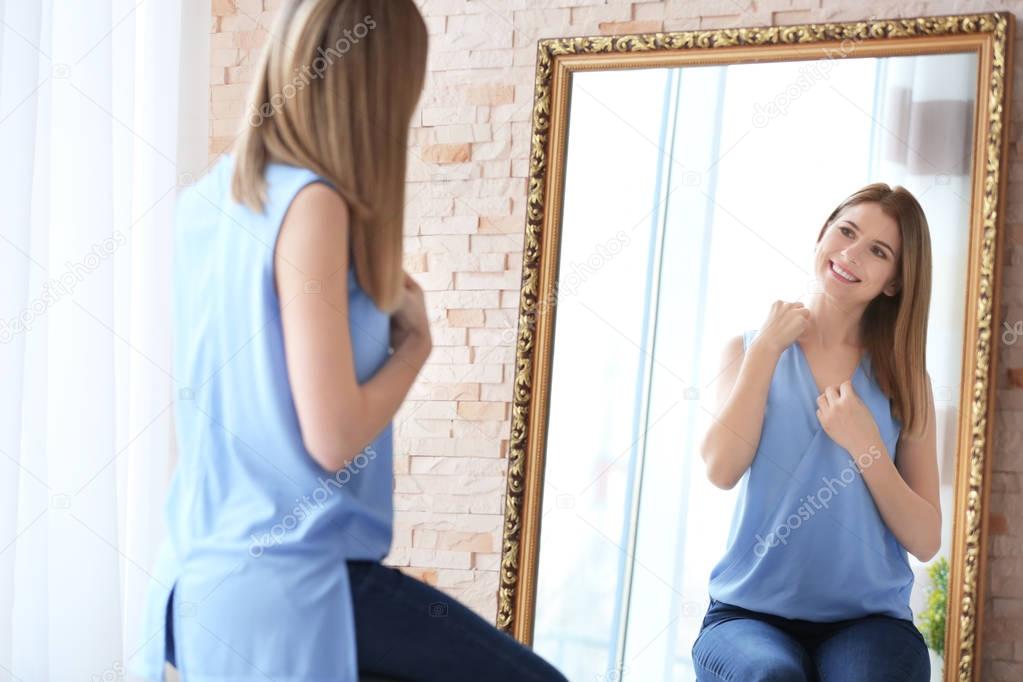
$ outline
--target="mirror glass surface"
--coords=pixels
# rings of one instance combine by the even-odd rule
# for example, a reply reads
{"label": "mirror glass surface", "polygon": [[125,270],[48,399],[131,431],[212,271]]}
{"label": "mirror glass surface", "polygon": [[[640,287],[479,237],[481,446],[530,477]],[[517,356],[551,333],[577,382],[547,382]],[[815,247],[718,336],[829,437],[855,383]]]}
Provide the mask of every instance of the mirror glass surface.
{"label": "mirror glass surface", "polygon": [[[930,227],[933,263],[926,357],[935,399],[943,524],[941,550],[927,565],[908,555],[915,578],[910,608],[921,631],[935,571],[949,557],[955,448],[961,385],[977,66],[974,52],[897,57],[832,59],[577,72],[572,76],[548,426],[533,647],[573,680],[694,680],[691,651],[707,607],[709,574],[726,550],[738,487],[726,491],[710,485],[697,447],[713,416],[712,385],[726,340],[762,325],[775,299],[808,302],[820,286],[812,268],[817,234],[835,205],[871,181],[906,186],[922,204]],[[932,679],[942,679],[941,658],[932,650]]]}

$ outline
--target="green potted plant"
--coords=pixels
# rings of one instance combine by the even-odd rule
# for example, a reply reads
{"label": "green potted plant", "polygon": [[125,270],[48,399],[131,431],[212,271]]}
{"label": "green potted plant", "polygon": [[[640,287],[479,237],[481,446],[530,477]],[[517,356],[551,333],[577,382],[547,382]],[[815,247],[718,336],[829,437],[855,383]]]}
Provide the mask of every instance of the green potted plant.
{"label": "green potted plant", "polygon": [[927,570],[930,581],[927,600],[927,608],[920,612],[918,624],[927,646],[943,658],[946,627],[948,570],[949,566],[947,560],[942,555]]}

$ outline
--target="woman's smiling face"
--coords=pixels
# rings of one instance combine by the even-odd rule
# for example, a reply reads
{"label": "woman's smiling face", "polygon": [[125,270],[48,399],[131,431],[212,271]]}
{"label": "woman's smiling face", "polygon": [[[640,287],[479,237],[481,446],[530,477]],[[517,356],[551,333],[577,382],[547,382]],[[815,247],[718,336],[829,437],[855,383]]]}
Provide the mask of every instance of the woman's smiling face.
{"label": "woman's smiling face", "polygon": [[815,253],[815,274],[823,284],[822,291],[841,299],[868,302],[883,292],[887,295],[894,295],[898,288],[896,279],[901,251],[901,236],[897,221],[889,216],[874,202],[863,202],[848,208],[834,220],[824,233],[817,245]]}

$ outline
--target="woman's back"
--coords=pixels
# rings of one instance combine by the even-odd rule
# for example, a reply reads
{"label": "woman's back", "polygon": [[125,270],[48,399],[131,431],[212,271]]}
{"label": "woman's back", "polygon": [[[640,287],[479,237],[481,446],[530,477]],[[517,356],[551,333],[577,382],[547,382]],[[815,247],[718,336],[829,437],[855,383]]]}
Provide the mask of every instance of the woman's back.
{"label": "woman's back", "polygon": [[[181,671],[213,679],[284,675],[336,679],[338,670],[347,670],[355,680],[355,645],[346,559],[382,560],[389,552],[392,532],[392,430],[390,424],[345,468],[335,474],[322,468],[305,450],[288,378],[280,311],[274,280],[274,248],[285,213],[298,192],[312,182],[327,182],[310,170],[281,164],[266,166],[267,200],[261,215],[230,199],[231,157],[224,157],[205,177],[180,197],[175,224],[174,369],[179,460],[166,506],[169,539],[157,564],[146,632],[157,632],[167,595],[174,586],[176,661]],[[360,288],[353,269],[348,268],[348,313],[354,368],[360,384],[370,378],[389,358],[389,319]],[[153,637],[144,653],[147,675],[163,668],[163,637]]]}

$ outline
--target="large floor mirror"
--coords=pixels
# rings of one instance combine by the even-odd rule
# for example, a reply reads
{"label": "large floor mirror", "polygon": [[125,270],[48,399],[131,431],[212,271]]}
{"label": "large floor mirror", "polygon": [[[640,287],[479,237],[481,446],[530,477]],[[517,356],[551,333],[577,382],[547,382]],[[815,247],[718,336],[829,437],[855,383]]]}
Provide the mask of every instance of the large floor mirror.
{"label": "large floor mirror", "polygon": [[[918,199],[928,219],[933,273],[926,339],[926,366],[934,396],[942,526],[940,551],[924,563],[910,555],[913,619],[927,639],[933,680],[978,680],[988,486],[992,441],[994,367],[1002,337],[998,313],[1013,15],[991,14],[607,37],[551,39],[539,41],[529,192],[498,624],[553,663],[572,680],[695,680],[691,649],[708,606],[708,576],[727,548],[741,484],[729,491],[710,485],[698,450],[703,433],[715,417],[710,392],[726,340],[761,327],[774,300],[803,301],[821,293],[813,262],[814,244],[827,216],[842,199],[871,182],[905,187]],[[806,523],[843,525],[825,510]]]}

